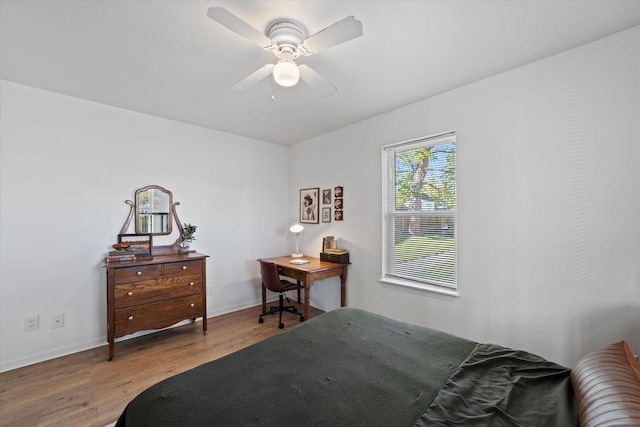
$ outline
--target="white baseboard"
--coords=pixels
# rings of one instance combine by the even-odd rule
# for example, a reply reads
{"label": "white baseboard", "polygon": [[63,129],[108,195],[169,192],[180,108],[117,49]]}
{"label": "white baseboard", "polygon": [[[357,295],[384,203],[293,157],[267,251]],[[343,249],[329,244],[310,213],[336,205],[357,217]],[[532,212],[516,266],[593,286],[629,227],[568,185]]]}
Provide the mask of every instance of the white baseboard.
{"label": "white baseboard", "polygon": [[30,355],[26,357],[16,359],[6,362],[0,363],[0,372],[4,372],[53,359],[75,353],[98,347],[106,344],[106,336],[92,340],[67,346],[61,347],[37,354]]}
{"label": "white baseboard", "polygon": [[[107,337],[105,335],[92,340],[67,346],[60,347],[44,352],[0,363],[0,372],[4,372],[20,368],[53,359],[102,346],[107,346]],[[209,318],[252,307],[261,304],[261,299],[240,304],[217,308],[214,310],[207,308],[207,317]],[[160,330],[152,330],[139,332],[116,339],[115,342],[120,342],[146,335],[152,333],[158,332]],[[184,325],[192,321],[185,320],[169,327],[168,329]],[[105,352],[105,361],[107,356]]]}
{"label": "white baseboard", "polygon": [[[91,349],[98,347],[107,345],[107,335],[84,342],[57,348],[37,354],[30,355],[26,357],[0,363],[0,372],[4,372],[20,368],[64,356]],[[262,299],[223,307],[219,307],[215,309],[207,308],[207,317],[209,318],[256,306],[261,305]],[[116,339],[116,342],[124,341],[157,332],[158,330],[147,331],[139,332]],[[267,299],[267,303],[278,302],[277,293]],[[168,329],[191,323],[188,320],[181,322],[164,329]],[[336,307],[324,307],[314,304],[314,306],[324,311],[329,311]]]}

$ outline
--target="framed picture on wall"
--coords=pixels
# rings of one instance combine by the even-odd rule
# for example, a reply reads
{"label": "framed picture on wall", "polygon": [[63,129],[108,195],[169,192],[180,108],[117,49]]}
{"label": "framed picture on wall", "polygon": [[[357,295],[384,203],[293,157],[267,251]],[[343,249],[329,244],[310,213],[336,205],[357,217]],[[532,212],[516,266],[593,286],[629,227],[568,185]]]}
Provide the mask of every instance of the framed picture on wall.
{"label": "framed picture on wall", "polygon": [[331,208],[329,207],[323,207],[322,210],[322,222],[326,223],[331,222]]}
{"label": "framed picture on wall", "polygon": [[319,198],[320,188],[308,188],[300,190],[300,223],[312,223],[319,224]]}
{"label": "framed picture on wall", "polygon": [[322,204],[327,205],[327,204],[331,204],[331,189],[324,189],[322,195]]}

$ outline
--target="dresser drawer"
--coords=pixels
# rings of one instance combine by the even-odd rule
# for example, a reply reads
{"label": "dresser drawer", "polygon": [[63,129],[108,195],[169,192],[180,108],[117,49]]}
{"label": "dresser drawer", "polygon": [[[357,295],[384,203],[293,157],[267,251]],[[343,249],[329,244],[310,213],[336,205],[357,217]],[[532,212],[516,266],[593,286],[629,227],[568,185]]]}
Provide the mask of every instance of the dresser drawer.
{"label": "dresser drawer", "polygon": [[135,331],[153,329],[157,329],[170,326],[182,320],[200,317],[203,315],[203,296],[200,294],[153,303],[140,306],[136,306],[125,308],[115,310],[115,335],[120,336],[128,334]]}
{"label": "dresser drawer", "polygon": [[163,276],[177,276],[181,275],[190,274],[202,273],[203,260],[193,260],[189,261],[170,263],[164,264],[163,269]]}
{"label": "dresser drawer", "polygon": [[133,283],[115,285],[114,292],[114,304],[116,309],[131,306],[159,301],[166,299],[198,294],[202,293],[202,274],[192,274],[183,276],[165,277],[159,279],[142,281]]}
{"label": "dresser drawer", "polygon": [[114,269],[114,278],[115,284],[154,279],[161,277],[162,269],[162,265],[147,265],[145,266],[134,266]]}

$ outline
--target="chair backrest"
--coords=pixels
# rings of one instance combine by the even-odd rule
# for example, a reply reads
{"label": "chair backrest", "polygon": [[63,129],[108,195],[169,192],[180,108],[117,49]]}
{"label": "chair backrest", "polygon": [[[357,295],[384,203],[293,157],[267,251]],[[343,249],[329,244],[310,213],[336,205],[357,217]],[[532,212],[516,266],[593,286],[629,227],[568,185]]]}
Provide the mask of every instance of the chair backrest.
{"label": "chair backrest", "polygon": [[278,269],[275,263],[267,262],[260,260],[261,273],[263,285],[268,289],[273,292],[280,292],[284,290],[278,271]]}

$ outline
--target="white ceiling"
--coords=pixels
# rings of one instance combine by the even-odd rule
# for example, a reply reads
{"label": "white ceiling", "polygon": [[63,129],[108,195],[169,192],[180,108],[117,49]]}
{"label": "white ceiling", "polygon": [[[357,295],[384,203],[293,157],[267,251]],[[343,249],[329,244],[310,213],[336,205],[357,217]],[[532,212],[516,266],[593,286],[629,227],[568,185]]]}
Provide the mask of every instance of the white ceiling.
{"label": "white ceiling", "polygon": [[[286,145],[290,145],[434,95],[540,59],[640,24],[640,0],[536,1],[250,1],[38,0],[0,0],[0,75],[2,79],[152,115]],[[274,87],[269,77],[245,93],[230,89],[234,84],[275,57],[206,17],[208,8],[221,5],[262,32],[276,19],[289,18],[303,24],[309,36],[351,14],[363,23],[364,36],[297,61],[308,64],[339,89],[330,97],[317,94],[303,82],[292,88]]]}

